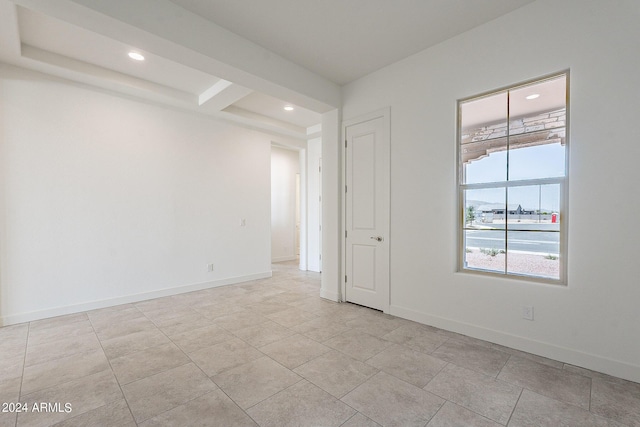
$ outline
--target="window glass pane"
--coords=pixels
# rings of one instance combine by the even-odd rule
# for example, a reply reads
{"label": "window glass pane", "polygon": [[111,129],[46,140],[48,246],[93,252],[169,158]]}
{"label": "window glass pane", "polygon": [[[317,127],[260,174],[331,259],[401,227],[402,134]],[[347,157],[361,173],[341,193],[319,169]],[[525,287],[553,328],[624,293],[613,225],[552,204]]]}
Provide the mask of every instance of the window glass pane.
{"label": "window glass pane", "polygon": [[462,216],[461,221],[462,244],[460,257],[463,262],[461,268],[519,276],[558,280],[565,277],[566,253],[560,254],[561,226],[566,218],[561,218],[562,196],[566,190],[564,178],[567,174],[567,74],[499,91],[489,95],[459,102],[459,166]]}
{"label": "window glass pane", "polygon": [[554,232],[518,231],[509,230],[507,234],[508,238],[507,243],[507,273],[526,275],[549,278],[559,280],[560,278],[559,245],[560,233]]}
{"label": "window glass pane", "polygon": [[560,177],[565,175],[566,76],[541,82],[509,91],[509,167],[508,180],[515,180]]}
{"label": "window glass pane", "polygon": [[505,241],[505,230],[465,230],[464,241],[465,248],[464,259],[464,268],[481,270],[501,273],[505,274],[505,254],[506,250]]}
{"label": "window glass pane", "polygon": [[506,153],[507,145],[507,108],[508,100],[507,91],[495,95],[460,103],[460,125],[462,177],[462,183],[482,183],[503,181],[507,179],[506,171],[507,159]]}
{"label": "window glass pane", "polygon": [[560,184],[543,184],[539,185],[525,186],[507,188],[508,202],[508,230],[556,231],[560,231],[560,217],[559,213],[560,201]]}
{"label": "window glass pane", "polygon": [[529,179],[548,178],[561,177],[565,175],[565,146],[558,143],[523,147],[517,147],[509,150],[509,181]]}
{"label": "window glass pane", "polygon": [[497,188],[464,190],[465,221],[464,228],[484,229],[497,228],[504,229],[504,218],[506,194],[506,188],[501,187]]}

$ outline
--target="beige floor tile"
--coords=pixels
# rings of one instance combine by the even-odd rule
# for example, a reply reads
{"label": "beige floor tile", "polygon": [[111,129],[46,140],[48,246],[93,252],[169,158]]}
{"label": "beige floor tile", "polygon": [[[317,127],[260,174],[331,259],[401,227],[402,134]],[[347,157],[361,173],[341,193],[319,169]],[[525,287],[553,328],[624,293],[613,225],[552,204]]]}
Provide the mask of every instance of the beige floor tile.
{"label": "beige floor tile", "polygon": [[7,382],[14,379],[19,378],[23,375],[24,359],[24,355],[19,355],[8,358],[0,358],[0,384]]}
{"label": "beige floor tile", "polygon": [[498,379],[508,382],[554,399],[581,407],[588,410],[590,405],[590,399],[591,381],[589,378],[528,360],[512,356],[499,374]]}
{"label": "beige floor tile", "polygon": [[80,312],[82,313],[77,313],[39,320],[30,322],[29,328],[31,332],[39,331],[40,330],[72,324],[78,322],[83,322],[88,320],[88,316],[86,312]]}
{"label": "beige floor tile", "polygon": [[7,412],[5,413],[0,413],[0,427],[15,427],[16,425],[18,412]]}
{"label": "beige floor tile", "polygon": [[340,427],[381,427],[380,425],[369,418],[365,416],[360,413],[357,413]]}
{"label": "beige floor tile", "polygon": [[443,330],[435,329],[436,333],[462,342],[472,344],[483,347],[489,348],[493,348],[497,350],[500,350],[498,345],[493,343],[459,333]]}
{"label": "beige floor tile", "polygon": [[325,346],[313,340],[298,334],[296,334],[259,348],[259,350],[289,369],[293,369],[331,350],[331,348]]}
{"label": "beige floor tile", "polygon": [[205,327],[191,330],[171,337],[171,340],[181,348],[185,353],[192,353],[207,347],[232,339],[233,335],[216,325],[211,325]]}
{"label": "beige floor tile", "polygon": [[[251,312],[250,307],[258,305],[264,302],[267,298],[263,292],[257,291],[252,291],[242,295],[237,295],[224,298],[224,303],[229,305],[240,306]],[[263,314],[272,313],[274,309],[265,309]]]}
{"label": "beige floor tile", "polygon": [[62,358],[76,354],[102,350],[101,345],[95,333],[92,333],[63,339],[50,343],[38,345],[29,345],[26,353],[25,366],[30,366]]}
{"label": "beige floor tile", "polygon": [[232,339],[216,345],[208,347],[188,355],[208,376],[213,376],[251,361],[265,356],[264,354],[238,338],[232,338]]}
{"label": "beige floor tile", "polygon": [[73,417],[59,423],[54,427],[136,427],[136,424],[127,404],[125,400],[123,399],[95,409]]}
{"label": "beige floor tile", "polygon": [[194,313],[168,319],[158,320],[154,320],[154,322],[159,329],[165,334],[170,337],[172,337],[188,331],[213,325],[213,320],[206,317],[199,313],[194,311]]}
{"label": "beige floor tile", "polygon": [[204,373],[193,364],[187,364],[134,382],[123,386],[122,389],[135,419],[139,423],[179,406],[218,388]]}
{"label": "beige floor tile", "polygon": [[234,331],[233,334],[239,338],[256,347],[261,347],[295,334],[295,332],[270,320],[268,320],[260,324],[243,329]]}
{"label": "beige floor tile", "polygon": [[359,360],[364,361],[374,356],[392,344],[391,342],[363,333],[350,330],[328,340],[323,343],[328,346]]}
{"label": "beige floor tile", "polygon": [[158,329],[150,329],[102,341],[102,345],[105,353],[110,360],[120,357],[162,344],[170,342],[169,338]]}
{"label": "beige floor tile", "polygon": [[321,312],[328,309],[333,309],[338,303],[319,298],[315,295],[313,296],[307,296],[306,298],[296,301],[290,303],[289,305],[293,306],[299,309],[304,310],[311,313]]}
{"label": "beige floor tile", "polygon": [[224,427],[257,427],[257,424],[228,397],[225,393],[218,389],[204,395],[172,409],[146,421],[139,425],[143,427],[188,426],[199,425],[197,426]]}
{"label": "beige floor tile", "polygon": [[20,324],[18,325],[8,326],[0,328],[0,361],[4,359],[10,359],[14,357],[24,356],[26,348],[29,324]]}
{"label": "beige floor tile", "polygon": [[276,313],[290,309],[291,307],[283,303],[271,302],[259,302],[261,303],[247,305],[246,308],[250,311],[254,312],[266,317],[268,315]]}
{"label": "beige floor tile", "polygon": [[432,356],[436,357],[445,361],[495,377],[500,371],[508,360],[510,356],[506,353],[482,346],[453,339],[450,339],[432,352]]}
{"label": "beige floor tile", "polygon": [[303,380],[254,406],[246,412],[261,426],[269,427],[326,426],[340,426],[347,420],[355,414],[355,410],[345,404],[306,380]]}
{"label": "beige floor tile", "polygon": [[73,337],[75,337],[86,334],[93,334],[94,330],[89,320],[81,320],[71,323],[63,324],[33,331],[29,330],[29,336],[28,341],[29,345],[39,345],[46,344]]}
{"label": "beige floor tile", "polygon": [[240,305],[222,303],[218,302],[217,303],[197,306],[194,306],[194,310],[206,318],[213,320],[222,317],[238,313],[245,312],[249,312],[246,308]]}
{"label": "beige floor tile", "polygon": [[17,402],[20,393],[21,381],[21,377],[18,377],[1,382],[0,383],[0,403],[5,402]]}
{"label": "beige floor tile", "polygon": [[386,316],[378,314],[370,314],[365,311],[360,317],[346,321],[345,324],[353,330],[362,333],[366,333],[380,338],[404,325],[403,320],[389,316]]}
{"label": "beige floor tile", "polygon": [[24,372],[22,388],[22,394],[28,394],[67,382],[110,369],[107,359],[102,350],[76,354],[51,361],[27,367],[25,367]]}
{"label": "beige floor tile", "polygon": [[317,318],[292,327],[291,329],[312,339],[319,342],[324,342],[340,334],[351,330],[344,323],[327,321],[325,318]]}
{"label": "beige floor tile", "polygon": [[493,421],[483,417],[469,410],[450,402],[445,402],[445,403],[438,412],[427,425],[427,427],[500,427],[504,424],[499,424]]}
{"label": "beige floor tile", "polygon": [[21,396],[21,401],[28,402],[46,402],[66,404],[71,403],[71,413],[36,413],[32,412],[18,415],[18,426],[23,427],[48,426],[90,411],[110,403],[122,400],[123,396],[119,386],[113,374],[110,369],[31,394]]}
{"label": "beige floor tile", "polygon": [[559,369],[563,369],[564,363],[544,357],[525,352],[500,345],[496,344],[491,344],[491,348],[522,358],[531,360],[535,362],[543,364]]}
{"label": "beige floor tile", "polygon": [[115,321],[96,329],[96,333],[101,341],[112,339],[117,337],[121,337],[142,331],[157,330],[157,328],[154,323],[141,314],[142,317],[138,317],[128,320],[115,320]]}
{"label": "beige floor tile", "polygon": [[339,399],[367,380],[377,373],[378,369],[350,357],[338,351],[333,350],[325,354],[316,358],[309,362],[302,365],[293,371]]}
{"label": "beige floor tile", "polygon": [[[0,382],[0,403],[1,405],[20,402],[19,396],[20,392],[21,378],[19,377],[4,382]],[[9,408],[0,407],[0,427],[15,427],[17,416],[17,412],[13,411],[9,412],[2,411]]]}
{"label": "beige floor tile", "polygon": [[271,320],[285,327],[290,328],[305,322],[312,319],[316,317],[315,315],[306,311],[293,307],[288,309],[264,316]]}
{"label": "beige floor tile", "polygon": [[521,388],[474,371],[449,364],[423,389],[473,411],[478,414],[502,424],[506,424],[517,402],[521,392]]}
{"label": "beige floor tile", "polygon": [[138,319],[145,318],[144,314],[140,311],[132,304],[120,305],[86,312],[95,330],[97,331],[116,323],[120,323]]}
{"label": "beige floor tile", "polygon": [[139,302],[133,304],[137,309],[144,313],[156,312],[161,311],[170,312],[174,310],[179,306],[178,301],[170,296],[167,296]]}
{"label": "beige floor tile", "polygon": [[194,307],[200,302],[206,304],[210,304],[211,299],[212,295],[208,292],[212,289],[204,289],[202,290],[194,291],[180,294],[172,295],[170,298],[178,305],[184,305]]}
{"label": "beige floor tile", "polygon": [[605,381],[599,378],[592,379],[591,412],[617,421],[632,427],[640,427],[640,384],[628,382],[628,383],[613,382]]}
{"label": "beige floor tile", "polygon": [[400,379],[422,388],[436,375],[442,370],[447,363],[441,360],[403,346],[393,344],[375,356],[367,360],[366,363]]}
{"label": "beige floor tile", "polygon": [[575,373],[586,377],[594,379],[598,379],[609,382],[623,385],[628,386],[633,386],[640,387],[640,383],[630,381],[602,373],[576,366],[567,364],[564,364],[563,369],[569,372]]}
{"label": "beige floor tile", "polygon": [[444,403],[443,399],[385,373],[380,372],[345,396],[341,400],[381,425],[388,426],[424,426],[435,414]]}
{"label": "beige floor tile", "polygon": [[215,318],[215,324],[227,330],[232,332],[261,324],[269,320],[258,313],[248,310],[242,311],[219,317]]}
{"label": "beige floor tile", "polygon": [[325,310],[320,313],[316,312],[315,314],[321,317],[330,322],[340,322],[344,323],[348,321],[356,319],[364,313],[369,313],[370,309],[366,309],[359,306],[347,303],[336,304],[336,306],[330,310]]}
{"label": "beige floor tile", "polygon": [[167,343],[118,358],[111,360],[111,366],[120,384],[123,385],[186,364],[192,362],[174,343]]}
{"label": "beige floor tile", "polygon": [[291,306],[296,303],[307,298],[308,296],[306,293],[295,290],[289,290],[287,291],[278,293],[268,297],[264,302],[271,303],[284,304],[288,306]]}
{"label": "beige floor tile", "polygon": [[145,310],[141,310],[146,317],[153,322],[158,326],[163,322],[168,322],[173,319],[187,316],[196,314],[200,314],[189,306],[182,305],[176,304],[176,305],[169,307],[160,308],[146,311]]}
{"label": "beige floor tile", "polygon": [[587,410],[546,397],[525,389],[520,398],[509,423],[509,427],[556,427],[560,426],[591,427],[622,427],[624,426],[614,421],[593,414]]}
{"label": "beige floor tile", "polygon": [[61,425],[66,426],[203,425],[242,426],[271,425],[340,425],[344,427],[374,427],[383,425],[460,426],[496,427],[510,421],[508,426],[640,427],[640,384],[444,330],[398,318],[352,304],[327,301],[318,297],[320,274],[299,271],[296,262],[274,264],[272,278],[204,290],[0,328],[0,401],[33,401],[72,405],[72,412],[0,414],[0,427]]}
{"label": "beige floor tile", "polygon": [[413,323],[404,325],[383,336],[384,339],[390,341],[412,348],[412,349],[426,353],[431,353],[448,340],[448,338],[435,332],[423,325]]}
{"label": "beige floor tile", "polygon": [[301,377],[274,361],[268,357],[262,357],[212,377],[213,381],[230,397],[242,408],[246,409],[277,393],[301,380]]}

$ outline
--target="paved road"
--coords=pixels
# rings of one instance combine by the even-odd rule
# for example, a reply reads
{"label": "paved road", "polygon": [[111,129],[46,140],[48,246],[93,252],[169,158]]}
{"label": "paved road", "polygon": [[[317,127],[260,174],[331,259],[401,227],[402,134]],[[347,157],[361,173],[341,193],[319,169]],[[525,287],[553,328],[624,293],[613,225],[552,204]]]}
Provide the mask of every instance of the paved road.
{"label": "paved road", "polygon": [[[512,231],[508,233],[508,247],[512,250],[531,252],[535,252],[543,254],[559,254],[559,233],[555,232]],[[504,231],[496,230],[466,230],[466,247],[472,247],[492,249],[504,249],[505,245],[504,238]]]}

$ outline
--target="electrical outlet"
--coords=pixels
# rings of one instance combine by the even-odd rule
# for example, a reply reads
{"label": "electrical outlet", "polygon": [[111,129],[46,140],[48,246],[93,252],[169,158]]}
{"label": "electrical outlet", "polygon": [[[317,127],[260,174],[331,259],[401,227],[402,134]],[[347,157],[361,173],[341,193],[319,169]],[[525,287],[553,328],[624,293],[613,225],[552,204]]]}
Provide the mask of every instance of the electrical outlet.
{"label": "electrical outlet", "polygon": [[214,269],[214,264],[212,263],[210,264],[208,264],[208,272],[213,272],[215,268]]}
{"label": "electrical outlet", "polygon": [[522,318],[528,320],[533,321],[534,319],[534,307],[532,306],[523,306],[522,309]]}

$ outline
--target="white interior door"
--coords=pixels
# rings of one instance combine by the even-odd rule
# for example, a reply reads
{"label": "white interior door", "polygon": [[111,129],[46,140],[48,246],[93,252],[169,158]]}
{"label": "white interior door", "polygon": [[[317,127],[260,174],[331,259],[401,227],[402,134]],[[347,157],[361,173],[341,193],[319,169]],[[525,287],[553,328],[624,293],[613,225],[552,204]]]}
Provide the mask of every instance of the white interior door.
{"label": "white interior door", "polygon": [[345,123],[345,177],[346,181],[345,194],[345,224],[346,228],[345,245],[345,300],[387,312],[389,307],[389,242],[390,198],[390,156],[389,109],[350,123]]}

